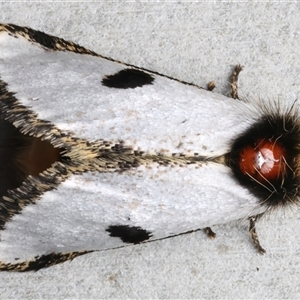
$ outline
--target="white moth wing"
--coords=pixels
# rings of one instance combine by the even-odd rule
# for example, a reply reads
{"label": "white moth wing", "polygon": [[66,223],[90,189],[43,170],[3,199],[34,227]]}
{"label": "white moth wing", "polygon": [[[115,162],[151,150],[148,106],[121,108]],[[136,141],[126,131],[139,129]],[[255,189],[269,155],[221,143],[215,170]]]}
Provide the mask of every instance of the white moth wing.
{"label": "white moth wing", "polygon": [[159,239],[193,230],[248,217],[250,213],[254,215],[263,211],[261,207],[254,209],[257,205],[257,199],[245,189],[238,185],[228,174],[227,168],[217,164],[208,166],[196,167],[192,165],[186,168],[164,166],[148,169],[142,167],[124,174],[112,173],[88,173],[73,176],[61,184],[56,190],[45,193],[35,206],[28,206],[23,210],[21,215],[14,216],[12,222],[8,222],[1,238],[0,260],[17,263],[16,256],[21,261],[45,254],[89,250],[100,250],[119,247],[126,245],[119,237],[111,237],[107,230],[111,226],[125,225],[138,227],[147,231],[151,235],[149,240]]}
{"label": "white moth wing", "polygon": [[247,125],[244,120],[247,117],[251,123],[259,114],[253,114],[253,107],[250,111],[246,105],[220,95],[206,91],[194,86],[188,86],[177,81],[150,73],[154,78],[153,84],[146,85],[132,89],[111,88],[103,85],[102,80],[107,75],[111,75],[128,68],[124,65],[89,55],[68,52],[52,51],[46,50],[39,45],[31,43],[23,38],[14,38],[3,32],[0,47],[0,59],[1,77],[8,85],[9,91],[16,93],[18,100],[25,106],[37,113],[39,119],[46,120],[56,125],[59,129],[72,132],[75,137],[91,140],[103,139],[110,141],[124,141],[126,146],[131,146],[134,150],[139,149],[151,153],[174,153],[183,152],[187,154],[192,154],[196,152],[202,155],[220,155],[227,151],[231,140],[246,129]]}

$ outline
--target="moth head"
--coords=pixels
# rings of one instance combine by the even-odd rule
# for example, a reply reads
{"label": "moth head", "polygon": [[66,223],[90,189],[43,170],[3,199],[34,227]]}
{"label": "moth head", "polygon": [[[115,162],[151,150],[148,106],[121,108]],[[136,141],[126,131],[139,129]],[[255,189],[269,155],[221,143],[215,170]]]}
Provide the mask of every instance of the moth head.
{"label": "moth head", "polygon": [[230,153],[227,156],[227,163],[231,168],[236,178],[242,185],[246,187],[261,200],[261,204],[265,204],[270,208],[274,208],[293,203],[298,203],[298,187],[300,183],[300,123],[296,115],[292,109],[285,113],[276,112],[271,114],[267,113],[254,124],[233,142]]}

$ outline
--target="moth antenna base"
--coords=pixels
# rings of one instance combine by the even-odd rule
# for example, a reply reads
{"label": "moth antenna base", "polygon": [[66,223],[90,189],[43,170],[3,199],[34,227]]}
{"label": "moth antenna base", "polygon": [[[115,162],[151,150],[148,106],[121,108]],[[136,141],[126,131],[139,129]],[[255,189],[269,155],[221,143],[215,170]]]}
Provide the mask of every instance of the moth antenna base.
{"label": "moth antenna base", "polygon": [[212,230],[210,227],[207,227],[203,229],[203,230],[208,237],[208,238],[212,239],[216,238],[216,233],[213,231]]}
{"label": "moth antenna base", "polygon": [[262,255],[266,253],[266,251],[261,245],[259,241],[259,239],[256,230],[256,222],[261,215],[255,215],[257,216],[250,217],[248,218],[249,222],[249,232],[250,234],[255,247],[258,251]]}
{"label": "moth antenna base", "polygon": [[240,72],[242,71],[243,67],[239,64],[237,65],[236,65],[230,77],[230,85],[231,91],[230,96],[234,99],[238,99],[239,101],[238,90],[238,77]]}

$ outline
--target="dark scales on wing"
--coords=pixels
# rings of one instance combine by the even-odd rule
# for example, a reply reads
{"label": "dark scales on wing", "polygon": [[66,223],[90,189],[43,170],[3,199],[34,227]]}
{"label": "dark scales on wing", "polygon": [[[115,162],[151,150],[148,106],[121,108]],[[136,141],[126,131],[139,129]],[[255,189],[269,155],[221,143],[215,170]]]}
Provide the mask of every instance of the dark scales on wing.
{"label": "dark scales on wing", "polygon": [[119,237],[124,243],[128,243],[137,244],[147,240],[152,236],[150,232],[140,227],[124,225],[110,225],[105,231],[109,232],[111,237]]}
{"label": "dark scales on wing", "polygon": [[153,80],[154,82],[154,77],[144,71],[135,69],[128,68],[122,70],[117,73],[112,75],[108,75],[102,80],[102,84],[105,86],[113,88],[126,89],[130,88],[143,87],[141,86],[152,84]]}
{"label": "dark scales on wing", "polygon": [[6,195],[7,191],[15,188],[19,186],[22,182],[25,176],[25,171],[19,168],[16,162],[16,158],[21,149],[23,149],[28,145],[27,141],[19,131],[11,124],[1,119],[0,120],[0,158],[1,156],[0,175],[1,180],[0,189],[0,196]]}
{"label": "dark scales on wing", "polygon": [[56,161],[60,160],[60,150],[52,146],[49,142],[43,141],[39,138],[36,138],[24,135],[15,127],[7,121],[0,119],[0,156],[1,160],[0,173],[1,182],[0,187],[0,197],[7,195],[7,191],[18,188],[28,175],[36,176],[51,166]]}
{"label": "dark scales on wing", "polygon": [[12,264],[4,264],[0,262],[0,271],[13,271],[22,272],[33,271],[37,271],[43,268],[47,268],[54,265],[68,261],[70,261],[79,256],[89,253],[94,252],[92,251],[79,251],[81,252],[61,253],[52,253],[38,257],[36,257],[32,260],[26,261],[20,263]]}

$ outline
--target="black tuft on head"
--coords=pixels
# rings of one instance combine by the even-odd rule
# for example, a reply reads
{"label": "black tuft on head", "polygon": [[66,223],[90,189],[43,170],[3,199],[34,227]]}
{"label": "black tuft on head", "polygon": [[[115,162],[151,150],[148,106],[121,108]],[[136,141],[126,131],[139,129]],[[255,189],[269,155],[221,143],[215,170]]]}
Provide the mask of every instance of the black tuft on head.
{"label": "black tuft on head", "polygon": [[145,230],[140,227],[133,226],[131,227],[127,225],[110,225],[105,231],[109,232],[111,237],[118,237],[125,243],[130,243],[137,244],[147,240],[151,237],[151,233]]}
{"label": "black tuft on head", "polygon": [[108,87],[123,89],[141,87],[148,84],[153,84],[151,83],[155,80],[154,79],[150,74],[140,70],[127,68],[129,69],[126,69],[122,70],[115,74],[106,76],[102,81],[102,84]]}
{"label": "black tuft on head", "polygon": [[[273,208],[296,202],[298,194],[298,187],[300,182],[298,166],[300,155],[299,139],[300,129],[293,116],[278,114],[274,115],[267,115],[253,125],[244,133],[233,142],[230,153],[228,153],[226,158],[227,164],[232,170],[237,180],[253,194],[259,198],[262,204],[266,204],[269,208]],[[269,141],[274,143],[284,150],[284,155],[283,159],[284,167],[284,171],[279,173],[278,177],[266,180],[256,180],[252,177],[242,172],[240,166],[240,159],[241,151],[247,147],[256,148],[260,140]]]}

